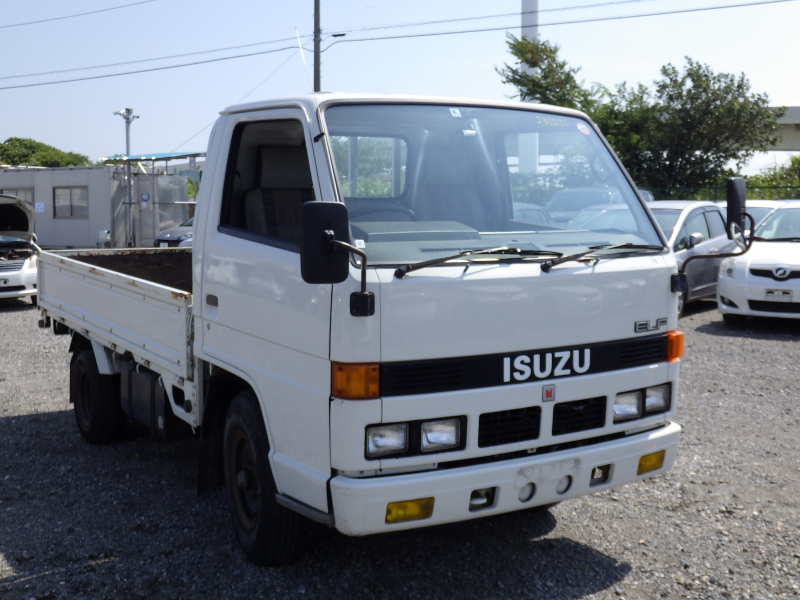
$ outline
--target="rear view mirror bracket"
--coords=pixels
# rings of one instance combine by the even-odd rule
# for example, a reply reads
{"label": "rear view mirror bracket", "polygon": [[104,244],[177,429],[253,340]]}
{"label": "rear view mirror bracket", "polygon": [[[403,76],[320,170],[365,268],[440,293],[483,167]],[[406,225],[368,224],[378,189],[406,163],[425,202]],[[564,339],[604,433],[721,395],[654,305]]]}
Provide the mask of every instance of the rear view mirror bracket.
{"label": "rear view mirror bracket", "polygon": [[350,311],[352,316],[370,316],[374,315],[375,309],[374,294],[367,291],[367,284],[366,280],[367,256],[364,251],[344,242],[335,239],[335,233],[331,230],[324,231],[330,251],[334,251],[338,248],[354,254],[361,258],[361,291],[352,293],[350,299]]}

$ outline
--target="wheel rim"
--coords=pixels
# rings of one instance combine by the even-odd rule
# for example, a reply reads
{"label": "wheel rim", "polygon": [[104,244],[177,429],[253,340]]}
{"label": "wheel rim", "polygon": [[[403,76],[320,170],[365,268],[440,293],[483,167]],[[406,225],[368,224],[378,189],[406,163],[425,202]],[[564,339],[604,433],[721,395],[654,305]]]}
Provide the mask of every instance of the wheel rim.
{"label": "wheel rim", "polygon": [[239,430],[235,432],[231,443],[232,451],[231,456],[230,475],[236,516],[240,524],[247,530],[251,530],[256,526],[260,504],[255,460],[251,444],[243,431]]}
{"label": "wheel rim", "polygon": [[77,388],[78,396],[75,403],[75,408],[80,427],[85,431],[88,430],[91,424],[91,388],[88,374],[84,369],[80,369],[78,376],[78,384]]}
{"label": "wheel rim", "polygon": [[684,306],[685,302],[685,293],[684,295],[683,293],[679,295],[678,302],[678,314],[680,315],[683,311]]}

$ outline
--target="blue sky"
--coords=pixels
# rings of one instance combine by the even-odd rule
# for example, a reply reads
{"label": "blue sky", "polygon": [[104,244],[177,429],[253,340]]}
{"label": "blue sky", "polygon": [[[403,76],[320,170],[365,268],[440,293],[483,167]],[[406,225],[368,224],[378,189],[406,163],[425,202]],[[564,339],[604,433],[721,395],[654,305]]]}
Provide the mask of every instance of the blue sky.
{"label": "blue sky", "polygon": [[[28,137],[96,159],[124,151],[124,121],[112,113],[129,106],[141,117],[132,124],[131,152],[205,151],[210,124],[222,108],[239,102],[308,92],[311,86],[294,38],[296,29],[308,49],[313,28],[313,0],[228,0],[224,2],[208,0],[28,0],[21,2],[3,1],[0,24],[6,58],[0,68],[0,88],[170,66],[289,47],[285,50],[179,68],[52,85],[0,90],[0,138]],[[666,62],[682,66],[687,55],[719,72],[746,73],[755,92],[768,94],[773,105],[800,106],[800,81],[793,68],[800,53],[800,0],[754,6],[625,19],[565,24],[560,23],[764,1],[760,0],[539,0],[541,37],[561,45],[561,54],[587,83],[652,83]],[[506,30],[518,35],[520,0],[395,0],[321,0],[323,43],[322,88],[329,91],[397,93],[495,99],[511,98],[515,91],[502,83],[495,69],[510,61],[505,41]],[[366,38],[491,28],[499,30],[412,38],[357,41]],[[26,25],[18,24],[127,5],[131,6],[82,16]],[[786,155],[761,156],[749,170],[753,171]],[[509,16],[424,25],[414,23],[503,15]],[[112,63],[132,63],[98,69],[85,68]],[[304,54],[310,71],[313,58],[310,51]],[[150,60],[181,54],[188,56],[163,60]],[[59,71],[63,72],[27,77],[17,76]],[[341,39],[327,36],[347,31]]]}

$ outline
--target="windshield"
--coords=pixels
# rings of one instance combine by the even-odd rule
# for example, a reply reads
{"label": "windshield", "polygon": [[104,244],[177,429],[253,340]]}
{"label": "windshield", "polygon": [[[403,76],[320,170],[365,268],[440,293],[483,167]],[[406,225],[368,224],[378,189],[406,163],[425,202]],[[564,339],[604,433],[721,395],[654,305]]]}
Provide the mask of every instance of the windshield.
{"label": "windshield", "polygon": [[657,209],[651,207],[651,210],[659,226],[667,239],[671,239],[674,228],[682,212],[680,209]]}
{"label": "windshield", "polygon": [[[528,250],[573,253],[602,245],[634,244],[661,245],[660,239],[636,195],[601,139],[587,122],[578,118],[527,110],[426,104],[333,105],[323,113],[340,195],[348,208],[354,244],[365,249],[371,263],[395,264],[429,260],[464,251],[508,246]],[[626,228],[595,231],[567,225],[583,208],[615,204],[627,215]],[[539,207],[542,211],[538,217],[532,213]]]}
{"label": "windshield", "polygon": [[775,211],[764,220],[755,230],[755,236],[759,237],[766,240],[791,239],[800,239],[800,207],[796,208],[791,208],[779,209]]}
{"label": "windshield", "polygon": [[0,235],[0,245],[17,245],[22,244],[27,245],[28,243],[27,241],[21,238],[13,236],[4,235]]}

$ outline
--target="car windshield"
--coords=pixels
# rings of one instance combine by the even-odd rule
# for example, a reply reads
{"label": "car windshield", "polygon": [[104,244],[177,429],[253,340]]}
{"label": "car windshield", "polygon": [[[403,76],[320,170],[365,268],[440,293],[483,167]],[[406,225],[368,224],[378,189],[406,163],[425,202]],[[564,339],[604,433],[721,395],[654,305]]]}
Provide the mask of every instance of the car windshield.
{"label": "car windshield", "polygon": [[185,227],[191,227],[193,224],[193,217],[190,217],[189,219],[180,225],[180,226]]}
{"label": "car windshield", "polygon": [[792,240],[796,239],[800,240],[800,207],[796,208],[790,208],[778,209],[768,216],[755,230],[755,236],[767,240],[782,240],[787,239]]}
{"label": "car windshield", "polygon": [[651,207],[651,211],[667,239],[671,239],[674,228],[681,214],[681,210],[677,209],[659,209]]}
{"label": "car windshield", "polygon": [[[755,223],[758,224],[771,212],[775,209],[772,207],[756,207],[746,206],[746,212],[750,214],[753,218]],[[746,225],[749,230],[749,221],[746,221]]]}
{"label": "car windshield", "polygon": [[[596,246],[626,244],[661,245],[659,236],[623,172],[588,121],[574,117],[529,110],[429,104],[384,104],[370,105],[339,104],[330,106],[323,112],[340,196],[348,208],[354,244],[365,249],[372,264],[395,264],[429,260],[469,250],[514,247],[523,250],[574,253]],[[600,204],[620,205],[632,224],[629,230],[593,232],[565,225],[580,209]],[[546,208],[555,222],[534,221],[520,209],[524,205]],[[550,206],[565,210],[556,218]]]}

